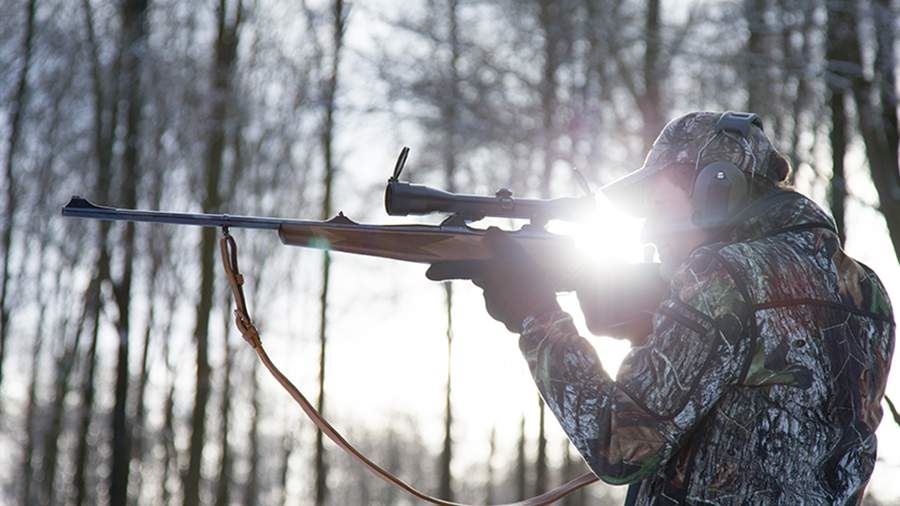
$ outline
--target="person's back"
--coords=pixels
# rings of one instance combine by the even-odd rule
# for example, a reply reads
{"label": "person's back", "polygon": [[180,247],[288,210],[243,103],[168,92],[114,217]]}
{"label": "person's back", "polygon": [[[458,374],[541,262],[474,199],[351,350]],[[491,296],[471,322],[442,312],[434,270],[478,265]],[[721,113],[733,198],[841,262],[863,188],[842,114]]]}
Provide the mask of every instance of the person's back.
{"label": "person's back", "polygon": [[838,504],[859,502],[875,462],[875,430],[881,418],[881,406],[893,344],[892,310],[883,287],[872,271],[844,254],[832,221],[817,205],[797,193],[784,192],[763,212],[735,230],[728,242],[707,246],[695,255],[716,254],[751,304],[746,335],[751,341],[751,360],[737,382],[725,390],[710,412],[670,462],[644,483],[637,504],[659,504],[649,497],[668,497],[674,501],[723,504]]}

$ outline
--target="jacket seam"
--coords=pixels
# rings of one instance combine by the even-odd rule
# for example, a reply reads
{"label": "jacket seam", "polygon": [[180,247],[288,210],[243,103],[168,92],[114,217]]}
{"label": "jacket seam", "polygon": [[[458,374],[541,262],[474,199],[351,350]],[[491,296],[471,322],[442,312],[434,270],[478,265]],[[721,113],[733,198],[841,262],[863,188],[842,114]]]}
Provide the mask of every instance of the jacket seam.
{"label": "jacket seam", "polygon": [[667,316],[689,329],[692,330],[701,336],[706,334],[711,331],[697,323],[669,308],[663,307],[659,307],[657,312]]}
{"label": "jacket seam", "polygon": [[851,305],[825,300],[809,298],[797,298],[777,301],[771,301],[754,304],[752,307],[754,312],[769,309],[781,307],[812,306],[818,306],[841,310],[889,323],[894,324],[894,320],[879,314],[867,311]]}
{"label": "jacket seam", "polygon": [[[754,312],[752,312],[747,317],[749,325],[749,334],[750,342],[741,371],[738,377],[740,382],[745,379],[751,365],[754,352],[758,342],[758,338],[759,330]],[[745,302],[751,309],[755,307],[747,284],[742,274],[724,259],[717,249],[714,254],[729,273],[744,298]]]}

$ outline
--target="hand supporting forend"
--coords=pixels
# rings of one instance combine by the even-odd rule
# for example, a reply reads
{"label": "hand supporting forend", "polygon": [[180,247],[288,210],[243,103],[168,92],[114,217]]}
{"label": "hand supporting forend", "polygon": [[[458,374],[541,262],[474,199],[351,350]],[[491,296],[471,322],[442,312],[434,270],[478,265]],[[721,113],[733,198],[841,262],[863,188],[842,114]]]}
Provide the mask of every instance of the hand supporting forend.
{"label": "hand supporting forend", "polygon": [[493,256],[488,260],[438,262],[432,265],[425,274],[428,278],[435,281],[441,281],[453,279],[469,279],[483,290],[486,309],[490,316],[504,324],[509,331],[519,333],[523,330],[522,323],[528,316],[535,316],[559,309],[554,288],[549,275],[505,232],[493,226],[486,230],[483,240]]}
{"label": "hand supporting forend", "polygon": [[583,275],[577,284],[576,291],[590,333],[630,340],[634,346],[644,344],[652,329],[652,315],[667,293],[670,284],[659,275],[659,263],[639,263],[637,264],[621,264],[596,269]]}

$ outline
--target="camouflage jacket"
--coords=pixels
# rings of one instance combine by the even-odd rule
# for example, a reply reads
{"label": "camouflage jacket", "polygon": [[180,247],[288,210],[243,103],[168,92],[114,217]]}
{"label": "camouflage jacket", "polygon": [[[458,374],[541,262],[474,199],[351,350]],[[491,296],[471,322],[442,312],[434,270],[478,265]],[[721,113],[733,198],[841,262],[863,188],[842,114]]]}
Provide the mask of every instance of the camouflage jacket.
{"label": "camouflage jacket", "polygon": [[881,404],[892,354],[895,328],[889,298],[874,272],[842,252],[832,219],[811,200],[790,191],[762,213],[752,217],[731,232],[727,241],[698,247],[672,279],[667,298],[655,309],[652,333],[645,345],[631,349],[614,380],[604,371],[591,344],[579,336],[568,314],[558,311],[526,318],[519,343],[540,393],[591,470],[604,481],[613,484],[639,483],[638,505],[699,504],[859,504],[876,459],[876,429],[882,416]]}

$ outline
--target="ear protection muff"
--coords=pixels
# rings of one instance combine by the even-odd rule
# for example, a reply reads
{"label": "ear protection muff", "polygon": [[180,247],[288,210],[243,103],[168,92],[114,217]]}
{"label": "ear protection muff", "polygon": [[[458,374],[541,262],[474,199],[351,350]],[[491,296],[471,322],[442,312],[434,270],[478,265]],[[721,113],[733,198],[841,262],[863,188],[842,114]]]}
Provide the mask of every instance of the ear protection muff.
{"label": "ear protection muff", "polygon": [[747,203],[749,190],[747,178],[743,171],[731,162],[717,161],[707,165],[698,173],[694,183],[693,190],[694,211],[692,217],[694,225],[701,228],[716,228],[727,224]]}
{"label": "ear protection muff", "polygon": [[714,133],[698,151],[695,174],[691,193],[694,209],[692,220],[695,226],[708,229],[721,227],[729,224],[736,215],[749,204],[750,182],[747,174],[731,161],[713,161],[700,168],[703,152],[717,137],[724,136],[740,143],[745,155],[751,157],[751,171],[755,172],[757,167],[748,138],[751,126],[755,125],[762,129],[761,119],[755,114],[729,111],[722,114],[714,128]]}

